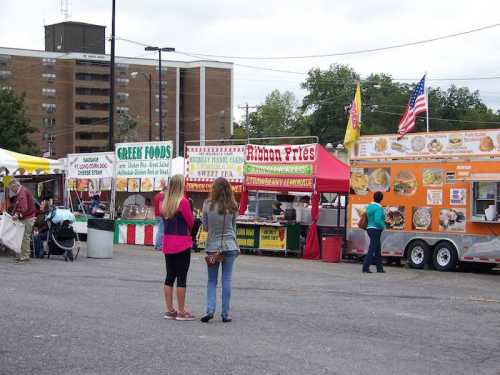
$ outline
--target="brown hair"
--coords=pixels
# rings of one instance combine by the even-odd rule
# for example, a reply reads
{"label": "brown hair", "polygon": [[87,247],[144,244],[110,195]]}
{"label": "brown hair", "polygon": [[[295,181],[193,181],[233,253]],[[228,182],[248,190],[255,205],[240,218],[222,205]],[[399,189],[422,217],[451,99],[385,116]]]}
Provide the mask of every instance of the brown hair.
{"label": "brown hair", "polygon": [[238,207],[234,195],[233,190],[229,182],[223,177],[219,177],[213,183],[209,198],[210,206],[210,210],[217,210],[219,214],[230,213],[234,213],[238,211]]}
{"label": "brown hair", "polygon": [[161,211],[163,216],[168,219],[172,219],[176,214],[178,210],[179,205],[181,201],[184,196],[184,175],[178,174],[172,177],[168,185],[168,189],[165,194],[162,205]]}

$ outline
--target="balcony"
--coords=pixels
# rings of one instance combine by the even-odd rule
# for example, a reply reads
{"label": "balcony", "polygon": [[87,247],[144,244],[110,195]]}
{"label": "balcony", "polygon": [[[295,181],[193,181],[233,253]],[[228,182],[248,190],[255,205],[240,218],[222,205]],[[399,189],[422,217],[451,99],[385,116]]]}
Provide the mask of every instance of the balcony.
{"label": "balcony", "polygon": [[108,145],[108,141],[107,139],[99,140],[89,140],[75,139],[75,146],[78,147],[107,147]]}
{"label": "balcony", "polygon": [[81,95],[76,95],[74,99],[75,103],[92,103],[109,104],[109,96],[101,96]]}
{"label": "balcony", "polygon": [[108,133],[109,131],[109,126],[107,125],[81,125],[75,124],[74,128],[75,132],[75,133],[80,132],[87,132],[91,129],[92,132],[97,133]]}
{"label": "balcony", "polygon": [[77,118],[77,117],[100,118],[108,117],[109,115],[109,110],[81,110],[75,109],[74,113],[74,117]]}

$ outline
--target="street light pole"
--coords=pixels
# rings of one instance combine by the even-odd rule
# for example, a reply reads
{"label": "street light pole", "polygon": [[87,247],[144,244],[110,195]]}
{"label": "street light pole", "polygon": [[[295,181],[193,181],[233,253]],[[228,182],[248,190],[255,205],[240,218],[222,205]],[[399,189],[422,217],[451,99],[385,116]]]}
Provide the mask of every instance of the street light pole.
{"label": "street light pole", "polygon": [[109,120],[109,126],[108,143],[109,141],[108,147],[109,151],[113,151],[114,145],[113,146],[114,138],[114,108],[115,86],[115,0],[112,0],[112,24],[111,47],[110,75],[110,97]]}
{"label": "street light pole", "polygon": [[161,48],[158,49],[159,57],[159,108],[159,135],[160,141],[163,141],[163,123],[162,102],[162,77],[161,56]]}
{"label": "street light pole", "polygon": [[159,135],[160,141],[163,141],[163,119],[162,106],[163,108],[162,101],[162,77],[161,56],[161,52],[175,52],[175,48],[169,47],[162,47],[162,48],[154,46],[147,46],[144,51],[158,51],[158,57],[159,61],[158,65],[159,69],[159,82],[158,84],[159,90]]}

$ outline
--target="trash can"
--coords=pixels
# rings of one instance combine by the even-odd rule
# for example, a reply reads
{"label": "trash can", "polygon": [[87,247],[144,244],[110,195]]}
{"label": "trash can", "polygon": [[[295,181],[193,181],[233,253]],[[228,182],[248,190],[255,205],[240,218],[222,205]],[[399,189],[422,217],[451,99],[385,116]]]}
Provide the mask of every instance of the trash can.
{"label": "trash can", "polygon": [[341,236],[335,235],[324,235],[322,238],[322,245],[321,260],[324,262],[339,263],[341,260],[343,239]]}
{"label": "trash can", "polygon": [[112,258],[113,250],[114,228],[114,220],[97,218],[89,218],[87,224],[87,258]]}

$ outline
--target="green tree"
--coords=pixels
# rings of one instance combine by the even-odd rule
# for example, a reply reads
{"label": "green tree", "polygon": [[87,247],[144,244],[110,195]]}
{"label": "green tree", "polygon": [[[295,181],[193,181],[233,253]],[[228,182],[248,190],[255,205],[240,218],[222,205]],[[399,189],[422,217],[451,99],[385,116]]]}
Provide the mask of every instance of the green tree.
{"label": "green tree", "polygon": [[340,142],[344,137],[346,125],[348,105],[352,102],[355,93],[356,83],[360,78],[358,74],[350,67],[345,65],[334,64],[327,70],[314,69],[309,72],[305,82],[300,86],[309,92],[304,97],[301,110],[309,119],[303,123],[307,124],[308,129],[302,127],[302,132],[311,135],[318,136],[321,143],[332,142]]}
{"label": "green tree", "polygon": [[115,137],[115,142],[135,142],[139,140],[137,128],[137,121],[128,114],[122,114],[118,119],[116,125],[117,133]]}
{"label": "green tree", "polygon": [[36,149],[35,144],[31,139],[31,135],[37,131],[31,126],[29,121],[26,116],[26,108],[24,100],[24,95],[20,96],[16,95],[13,90],[5,89],[0,88],[0,147],[12,151],[34,155],[38,155],[39,151]]}
{"label": "green tree", "polygon": [[[298,110],[298,103],[293,93],[286,91],[282,93],[278,90],[274,90],[267,96],[263,104],[257,107],[257,110],[249,114],[249,122],[248,126],[250,137],[276,137],[293,135],[302,120],[301,114]],[[245,119],[241,125],[245,128]]]}

